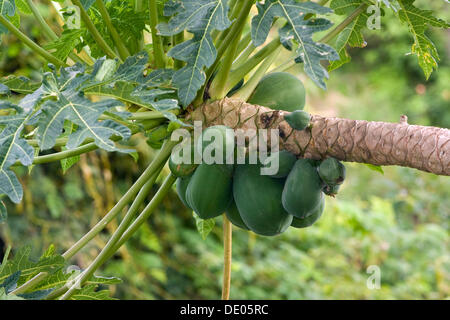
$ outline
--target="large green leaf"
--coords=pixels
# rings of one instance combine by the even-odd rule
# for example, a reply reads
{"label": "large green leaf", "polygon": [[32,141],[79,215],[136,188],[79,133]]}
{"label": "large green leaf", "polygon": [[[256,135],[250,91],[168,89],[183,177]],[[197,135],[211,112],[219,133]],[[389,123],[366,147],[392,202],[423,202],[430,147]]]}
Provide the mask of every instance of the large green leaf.
{"label": "large green leaf", "polygon": [[[346,49],[347,45],[354,47],[365,47],[366,43],[363,36],[362,31],[367,25],[368,16],[366,12],[362,12],[347,26],[344,29],[338,36],[336,40],[335,47],[339,54],[340,60],[331,62],[329,66],[329,71],[334,70],[351,61],[351,58]],[[331,7],[337,15],[348,15],[350,14],[363,3],[363,0],[333,0],[330,5],[330,9]]]}
{"label": "large green leaf", "polygon": [[438,62],[439,58],[437,50],[433,42],[427,37],[425,33],[428,27],[430,26],[442,28],[449,28],[450,24],[440,19],[434,18],[432,10],[423,10],[416,7],[414,5],[415,0],[397,0],[400,8],[398,12],[399,19],[403,22],[407,24],[410,31],[414,39],[414,43],[412,47],[412,53],[416,55],[419,61],[419,64],[423,70],[427,79],[429,78],[434,69],[438,67]]}
{"label": "large green leaf", "polygon": [[[0,0],[0,15],[1,15],[7,19],[10,20],[14,17],[16,16],[16,12],[15,8],[16,8],[14,0]],[[1,35],[8,32],[8,29],[1,24],[0,25],[0,44],[1,42]]]}
{"label": "large green leaf", "polygon": [[210,67],[214,62],[217,56],[217,52],[211,37],[211,33],[214,29],[221,30],[225,30],[230,26],[231,22],[228,18],[228,10],[229,12],[228,0],[186,0],[173,7],[173,1],[169,3],[170,13],[175,14],[168,23],[161,24],[157,27],[162,35],[169,36],[177,34],[186,29],[193,34],[192,38],[174,47],[168,52],[168,56],[186,62],[186,66],[175,72],[173,79],[173,84],[178,90],[179,100],[183,106],[189,105],[194,99],[198,91],[206,81],[206,76],[204,70],[205,67]]}
{"label": "large green leaf", "polygon": [[2,116],[0,119],[0,125],[6,125],[6,128],[0,132],[0,194],[6,194],[13,202],[17,203],[21,201],[23,194],[23,189],[15,174],[10,168],[16,161],[20,161],[23,165],[27,166],[32,164],[34,156],[34,149],[28,145],[25,139],[21,138],[21,134],[27,121],[30,116],[30,112],[25,112],[19,107],[10,103],[0,102],[0,109],[15,109],[17,113],[10,116]]}
{"label": "large green leaf", "polygon": [[20,272],[20,279],[16,280],[19,285],[23,283],[32,277],[40,272],[51,272],[52,270],[56,270],[60,268],[64,265],[65,261],[63,257],[59,255],[54,254],[48,255],[44,255],[37,261],[32,261],[30,257],[32,249],[31,246],[26,246],[17,251],[12,260],[7,261],[0,275],[0,283],[4,282],[7,278],[11,277],[14,273]]}
{"label": "large green leaf", "polygon": [[315,32],[326,30],[330,28],[332,23],[324,18],[316,18],[307,20],[303,20],[307,13],[318,14],[326,14],[332,12],[331,9],[324,7],[312,2],[305,2],[299,3],[293,0],[267,0],[262,3],[257,3],[258,15],[253,18],[252,25],[252,40],[254,45],[258,46],[264,43],[268,35],[273,22],[276,17],[281,17],[287,20],[287,24],[280,31],[282,39],[291,38],[298,42],[297,56],[296,61],[304,63],[304,69],[306,73],[316,84],[322,88],[326,88],[324,78],[328,78],[328,74],[319,61],[324,60],[333,61],[339,59],[339,56],[333,48],[325,44],[316,42],[311,38]]}

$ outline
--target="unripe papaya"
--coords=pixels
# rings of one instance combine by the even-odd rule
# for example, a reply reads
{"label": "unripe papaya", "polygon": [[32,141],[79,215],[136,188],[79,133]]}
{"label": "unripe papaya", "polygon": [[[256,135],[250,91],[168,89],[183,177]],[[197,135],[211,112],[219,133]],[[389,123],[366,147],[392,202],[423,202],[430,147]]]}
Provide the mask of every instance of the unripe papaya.
{"label": "unripe papaya", "polygon": [[302,110],[298,110],[296,111],[295,111],[285,115],[284,118],[293,129],[299,130],[303,130],[309,126],[311,118],[310,114]]}
{"label": "unripe papaya", "polygon": [[188,208],[192,210],[188,204],[186,200],[186,192],[188,185],[190,181],[190,177],[186,177],[182,178],[178,178],[176,182],[176,188],[178,196],[182,203]]}
{"label": "unripe papaya", "polygon": [[237,166],[235,171],[233,185],[233,194],[236,205],[242,219],[246,226],[252,231],[258,234],[268,236],[272,236],[280,234],[286,230],[290,225],[293,217],[285,210],[281,204],[281,197],[283,190],[284,181],[281,179],[275,179],[265,175],[260,174],[261,165],[254,165],[246,164]]}
{"label": "unripe papaya", "polygon": [[233,165],[224,165],[214,164],[210,165],[203,163],[198,166],[191,178],[186,191],[186,201],[190,208],[196,212],[200,218],[205,219],[213,218],[223,214],[230,204],[232,200],[232,187]]}
{"label": "unripe papaya", "polygon": [[278,158],[278,171],[274,174],[269,176],[276,178],[283,178],[287,177],[295,163],[297,159],[295,155],[291,153],[286,150],[281,150],[281,151],[273,153],[264,161],[263,167],[268,169],[269,168],[273,168],[275,165]]}
{"label": "unripe papaya", "polygon": [[331,186],[329,185],[325,185],[324,189],[323,187],[323,192],[327,195],[333,197],[335,197],[337,194],[339,190],[341,185],[335,185]]}
{"label": "unripe papaya", "polygon": [[287,212],[298,218],[305,218],[311,215],[317,207],[324,196],[322,189],[324,185],[319,176],[316,169],[308,159],[298,159],[288,176],[285,183],[282,195],[282,203]]}
{"label": "unripe papaya", "polygon": [[282,110],[290,112],[303,109],[305,104],[305,89],[302,82],[298,78],[291,74],[284,72],[274,72],[276,73],[271,73],[262,78],[252,95],[248,101],[249,103],[267,107],[276,110]]}
{"label": "unripe papaya", "polygon": [[[220,125],[215,126],[209,127],[203,131],[201,136],[197,141],[196,148],[196,152],[203,155],[203,161],[208,164],[226,164],[228,159],[232,159],[234,157],[235,137],[233,129],[226,126]],[[211,159],[207,158],[210,154],[213,158]]]}
{"label": "unripe papaya", "polygon": [[345,179],[346,173],[346,168],[341,162],[334,158],[331,157],[326,159],[322,162],[318,168],[318,172],[320,177],[327,185],[332,186],[338,185],[342,184]]}
{"label": "unripe papaya", "polygon": [[230,220],[232,224],[242,229],[249,230],[249,229],[245,224],[241,217],[236,205],[234,201],[233,200],[229,207],[226,211],[226,215],[228,219],[229,220]]}
{"label": "unripe papaya", "polygon": [[195,164],[195,149],[194,144],[191,144],[189,150],[190,156],[185,159],[184,154],[187,150],[183,148],[178,151],[178,149],[174,149],[169,159],[169,168],[173,174],[177,177],[186,177],[191,175],[195,170],[198,166],[198,164]]}
{"label": "unripe papaya", "polygon": [[318,207],[315,209],[311,215],[305,218],[301,219],[294,217],[291,226],[295,228],[305,228],[310,226],[317,222],[322,215],[324,211],[325,206],[325,202],[323,198],[322,198],[321,202],[320,202]]}

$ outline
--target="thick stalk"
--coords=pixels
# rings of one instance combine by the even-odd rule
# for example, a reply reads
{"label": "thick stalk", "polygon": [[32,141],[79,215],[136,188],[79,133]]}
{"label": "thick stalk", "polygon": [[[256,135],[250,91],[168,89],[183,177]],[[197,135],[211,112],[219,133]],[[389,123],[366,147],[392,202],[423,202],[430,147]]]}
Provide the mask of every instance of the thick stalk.
{"label": "thick stalk", "polygon": [[[135,0],[135,12],[138,13],[142,12],[143,8],[143,0]],[[144,47],[144,33],[142,30],[141,37],[140,41],[137,43],[138,53],[140,50],[141,52]]]}
{"label": "thick stalk", "polygon": [[150,20],[151,35],[152,37],[153,50],[155,59],[155,63],[156,67],[161,69],[165,67],[165,55],[161,36],[157,34],[157,29],[156,27],[158,23],[158,19],[157,0],[149,0]]}
{"label": "thick stalk", "polygon": [[2,15],[0,15],[0,23],[19,39],[23,43],[36,53],[41,56],[49,62],[57,66],[67,66],[67,64],[61,60],[57,58],[37,44],[23,33],[7,19]]}
{"label": "thick stalk", "polygon": [[[293,130],[284,119],[286,112],[273,110],[263,107],[246,103],[240,100],[227,98],[202,105],[191,114],[191,120],[202,120],[205,126],[224,125],[234,128],[247,129],[277,129],[280,137],[280,149],[284,149],[303,157],[315,159],[322,159],[333,156],[339,160],[385,166],[392,165],[414,168],[439,175],[445,175],[450,176],[450,129],[413,125],[409,125],[403,122],[399,123],[375,122],[315,116],[311,116],[311,128],[299,131]],[[241,120],[245,115],[245,121]]]}
{"label": "thick stalk", "polygon": [[107,55],[112,59],[117,58],[121,60],[106,42],[91,20],[88,14],[82,5],[80,0],[72,0],[72,3],[78,7],[80,11],[81,18],[94,39],[99,47],[103,50],[103,52]]}
{"label": "thick stalk", "polygon": [[112,22],[111,18],[103,1],[104,0],[96,0],[96,3],[103,20],[108,28],[109,31],[118,51],[120,56],[122,60],[125,60],[130,54],[127,48],[121,38],[118,32],[114,26]]}
{"label": "thick stalk", "polygon": [[245,85],[236,92],[233,96],[233,98],[239,99],[243,101],[247,101],[250,97],[254,91],[260,81],[264,76],[274,62],[278,56],[282,48],[280,46],[269,56],[263,61],[256,71]]}
{"label": "thick stalk", "polygon": [[229,300],[230,295],[231,277],[232,252],[232,226],[231,222],[227,218],[225,214],[223,216],[223,232],[224,254],[224,272],[223,276],[222,295],[222,300]]}
{"label": "thick stalk", "polygon": [[[112,209],[86,234],[62,255],[67,261],[72,257],[86,245],[110,223],[136,195],[141,190],[144,185],[152,176],[168,159],[173,148],[178,142],[167,140],[165,144],[156,157],[139,178]],[[33,287],[46,278],[47,274],[46,272],[42,272],[18,288],[14,290],[14,294],[22,293]]]}
{"label": "thick stalk", "polygon": [[125,232],[130,232],[132,235],[142,223],[146,221],[151,214],[161,202],[170,190],[172,185],[176,179],[173,175],[169,175],[164,182],[154,197],[129,228],[127,224],[131,221],[132,217],[127,215],[114,233],[110,240],[94,261],[79,277],[76,282],[59,300],[67,300],[74,294],[77,289],[78,285],[83,285],[85,281],[89,279],[100,266],[115,252],[116,244],[119,244],[121,239],[125,236]]}

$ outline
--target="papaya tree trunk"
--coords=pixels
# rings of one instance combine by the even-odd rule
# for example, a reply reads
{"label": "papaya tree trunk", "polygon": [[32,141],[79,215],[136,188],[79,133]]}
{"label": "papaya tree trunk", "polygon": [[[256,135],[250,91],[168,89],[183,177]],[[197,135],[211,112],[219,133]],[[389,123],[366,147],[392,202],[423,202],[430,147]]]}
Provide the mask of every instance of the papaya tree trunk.
{"label": "papaya tree trunk", "polygon": [[398,123],[376,122],[316,116],[311,116],[311,126],[304,130],[299,131],[292,129],[284,119],[285,112],[246,103],[240,100],[226,98],[202,105],[193,111],[188,118],[194,121],[203,121],[203,126],[209,126],[221,124],[236,129],[278,129],[280,138],[280,149],[284,149],[302,157],[317,159],[323,159],[331,156],[343,161],[364,163],[383,166],[394,165],[408,167],[440,175],[450,175],[450,129],[413,125],[408,125],[405,120]]}

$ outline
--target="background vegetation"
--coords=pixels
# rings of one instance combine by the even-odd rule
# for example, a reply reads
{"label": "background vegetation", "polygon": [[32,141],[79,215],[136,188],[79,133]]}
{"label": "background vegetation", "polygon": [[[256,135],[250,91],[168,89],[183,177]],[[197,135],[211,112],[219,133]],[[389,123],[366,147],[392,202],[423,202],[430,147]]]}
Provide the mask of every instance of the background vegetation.
{"label": "background vegetation", "polygon": [[[232,299],[444,299],[450,297],[450,252],[449,247],[450,179],[405,168],[385,167],[383,175],[359,164],[348,164],[348,178],[337,199],[327,198],[325,215],[315,226],[304,230],[289,229],[282,237],[266,238],[235,229],[233,246]],[[414,56],[408,55],[412,41],[405,27],[390,18],[389,14],[382,18],[382,29],[366,32],[367,48],[351,50],[352,62],[331,73],[328,91],[323,92],[310,82],[298,66],[290,70],[303,80],[307,89],[307,111],[321,115],[397,122],[402,114],[407,114],[411,123],[450,128],[450,32],[433,30],[430,35],[438,47],[441,58],[439,70],[426,82]],[[29,175],[26,168],[21,171],[21,180],[25,187],[24,201],[15,207],[8,202],[8,223],[0,226],[0,251],[10,244],[15,248],[32,243],[36,256],[53,242],[61,253],[78,239],[108,211],[151,159],[155,151],[148,146],[142,136],[131,141],[140,153],[138,162],[128,155],[110,154],[100,151],[82,156],[81,163],[64,174],[58,163],[34,167]],[[114,297],[125,299],[214,299],[220,297],[222,268],[222,244],[221,219],[217,219],[216,226],[207,239],[203,240],[197,231],[192,214],[184,208],[174,192],[131,241],[98,273],[123,278],[123,283],[112,287]],[[2,45],[0,60],[0,76],[11,74],[35,77],[34,71],[42,67],[42,61],[11,36],[6,36]],[[84,268],[104,244],[114,225],[74,258],[73,263]],[[371,264],[381,268],[381,290],[369,290],[366,285],[368,275],[366,271]],[[433,7],[440,17],[449,20],[450,13],[443,1],[417,1]],[[22,29],[39,39],[41,30],[26,16],[22,16]],[[53,13],[47,9],[47,18],[51,19]]]}

